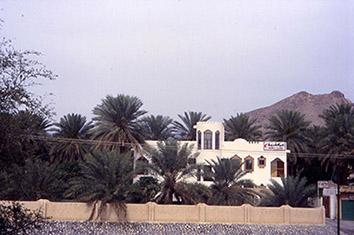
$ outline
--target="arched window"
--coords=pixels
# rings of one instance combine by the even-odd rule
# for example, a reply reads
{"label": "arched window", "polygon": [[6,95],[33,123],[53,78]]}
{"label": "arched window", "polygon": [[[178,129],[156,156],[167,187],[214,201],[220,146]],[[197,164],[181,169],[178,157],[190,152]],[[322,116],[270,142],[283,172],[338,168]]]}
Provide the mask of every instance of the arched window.
{"label": "arched window", "polygon": [[271,162],[271,177],[283,177],[284,175],[284,162],[278,158],[277,158]]}
{"label": "arched window", "polygon": [[204,149],[212,149],[212,132],[210,130],[206,130],[204,133]]}
{"label": "arched window", "polygon": [[236,160],[239,161],[240,164],[242,164],[242,158],[241,158],[236,154],[232,157],[231,158],[232,160]]}
{"label": "arched window", "polygon": [[221,132],[217,131],[215,133],[215,149],[220,149],[220,133]]}
{"label": "arched window", "polygon": [[148,170],[145,166],[144,168],[144,165],[149,162],[148,161],[145,157],[140,157],[136,162],[136,171],[138,175],[145,175],[149,174]]}
{"label": "arched window", "polygon": [[265,168],[266,164],[266,158],[265,158],[262,156],[261,155],[258,159],[258,167],[261,168]]}
{"label": "arched window", "polygon": [[201,133],[202,132],[198,131],[197,139],[197,143],[198,149],[201,149],[201,140],[202,142],[201,137]]}
{"label": "arched window", "polygon": [[203,180],[206,181],[211,181],[213,180],[212,175],[212,170],[211,166],[207,165],[204,165],[203,168]]}
{"label": "arched window", "polygon": [[254,169],[254,161],[253,157],[249,156],[248,155],[245,159],[245,168],[244,166],[245,171],[252,172]]}

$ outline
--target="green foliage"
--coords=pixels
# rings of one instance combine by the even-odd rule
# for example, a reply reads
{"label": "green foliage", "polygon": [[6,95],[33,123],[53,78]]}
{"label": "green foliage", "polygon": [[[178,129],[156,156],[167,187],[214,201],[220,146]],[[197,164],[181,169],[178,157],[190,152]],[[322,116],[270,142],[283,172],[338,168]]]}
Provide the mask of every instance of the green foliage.
{"label": "green foliage", "polygon": [[83,160],[83,156],[88,153],[90,149],[90,145],[77,141],[81,139],[88,139],[90,136],[89,130],[94,127],[90,122],[86,122],[86,117],[76,114],[72,113],[65,116],[61,118],[59,123],[54,123],[55,128],[51,130],[54,131],[54,136],[69,139],[67,140],[59,140],[53,144],[50,152],[53,157],[53,161],[72,161]]}
{"label": "green foliage", "polygon": [[208,187],[203,184],[199,183],[194,183],[178,182],[176,186],[177,190],[175,195],[180,203],[185,204],[190,204],[207,203],[211,197],[212,196],[212,192]]}
{"label": "green foliage", "polygon": [[109,145],[105,146],[100,144],[95,148],[115,150],[120,149],[122,153],[129,150],[131,145],[136,149],[140,149],[140,145],[144,140],[138,118],[146,113],[146,111],[140,109],[143,104],[140,99],[134,96],[124,95],[119,94],[115,97],[109,95],[106,98],[102,100],[102,104],[96,106],[93,110],[95,124],[95,128],[93,130],[93,138],[100,141],[105,141],[118,142],[118,145]]}
{"label": "green foliage", "polygon": [[296,153],[303,153],[307,152],[307,144],[309,140],[307,136],[307,129],[311,123],[305,120],[304,115],[296,111],[283,110],[278,112],[276,116],[272,116],[269,120],[269,125],[265,128],[269,130],[266,133],[266,138],[270,140],[279,141],[283,141],[287,143],[287,148],[292,151],[288,156],[289,171],[291,175],[296,175],[304,166],[303,160],[300,160],[300,163]]}
{"label": "green foliage", "polygon": [[15,165],[7,174],[3,173],[5,180],[6,185],[2,190],[0,194],[2,199],[15,200],[26,200],[35,201],[41,199],[47,199],[53,201],[55,201],[62,198],[62,194],[65,189],[65,182],[63,181],[64,175],[60,170],[56,164],[50,164],[50,165],[46,162],[39,160],[27,160],[24,166]]}
{"label": "green foliage", "polygon": [[134,183],[130,192],[129,191],[128,201],[134,203],[145,203],[151,201],[157,194],[160,190],[160,186],[157,180],[153,177],[140,177],[138,181]]}
{"label": "green foliage", "polygon": [[234,140],[238,138],[242,138],[247,140],[250,141],[260,140],[262,137],[262,131],[260,130],[261,126],[259,125],[255,125],[256,121],[256,119],[252,119],[250,120],[248,116],[246,114],[240,113],[241,114],[236,114],[236,116],[235,117],[231,116],[231,118],[227,120],[225,118],[224,121],[225,131],[227,140]]}
{"label": "green foliage", "polygon": [[50,125],[47,119],[39,115],[34,114],[28,111],[21,111],[13,113],[0,113],[0,171],[11,168],[13,164],[23,165],[26,159],[36,156],[43,158],[48,157],[49,145],[42,141],[33,140],[30,135],[47,135],[46,130]]}
{"label": "green foliage", "polygon": [[240,205],[246,203],[255,204],[255,199],[257,196],[256,192],[250,188],[255,187],[254,183],[250,180],[244,179],[240,179],[248,173],[241,170],[241,163],[237,160],[225,158],[221,159],[218,156],[217,161],[213,160],[207,162],[212,169],[208,176],[212,179],[213,183],[210,188],[211,188],[213,194],[208,203],[215,205]]}
{"label": "green foliage", "polygon": [[34,113],[49,116],[51,112],[50,108],[42,103],[43,98],[32,93],[29,88],[34,86],[40,84],[41,79],[55,80],[56,76],[53,72],[49,70],[41,63],[33,59],[34,58],[41,55],[40,53],[33,51],[23,51],[17,50],[11,45],[11,41],[3,39],[0,42],[0,113],[13,113],[23,109],[27,109]]}
{"label": "green foliage", "polygon": [[178,115],[182,122],[175,121],[173,122],[174,128],[176,134],[179,139],[188,140],[196,140],[196,129],[194,129],[194,125],[196,125],[198,121],[199,122],[203,121],[207,121],[211,119],[211,117],[199,112],[188,111],[190,112],[184,112],[184,116],[180,115]]}
{"label": "green foliage", "polygon": [[288,205],[294,207],[304,207],[308,206],[308,198],[314,196],[316,192],[316,185],[308,185],[305,177],[301,178],[299,174],[298,176],[294,177],[290,176],[286,178],[283,177],[281,178],[282,184],[280,184],[275,180],[271,178],[271,184],[267,185],[270,191],[266,190],[263,191],[262,205],[267,206],[275,206],[277,207],[283,205]]}
{"label": "green foliage", "polygon": [[[121,211],[125,212],[126,208],[125,201],[130,190],[134,176],[132,156],[128,153],[122,154],[115,151],[110,152],[108,151],[96,151],[86,155],[84,162],[80,163],[82,175],[71,180],[70,183],[70,187],[65,194],[66,197],[73,198],[80,201],[92,203],[96,203],[99,199],[101,202],[98,212],[98,218],[102,213],[109,202],[115,209],[118,216]],[[92,220],[93,213],[90,218]]]}
{"label": "green foliage", "polygon": [[28,209],[23,207],[20,203],[16,202],[12,202],[10,205],[0,204],[0,234],[27,234],[34,229],[39,229],[42,224],[44,219],[48,219],[43,217],[41,211],[39,210],[32,211]]}
{"label": "green foliage", "polygon": [[173,137],[171,123],[174,121],[170,118],[165,116],[158,115],[156,116],[152,115],[149,115],[151,116],[144,117],[141,119],[143,131],[144,131],[144,138],[147,140],[166,140],[169,138]]}
{"label": "green foliage", "polygon": [[324,119],[325,123],[325,137],[323,140],[323,151],[328,153],[328,158],[323,159],[322,164],[326,166],[324,167],[328,170],[335,160],[332,156],[339,156],[341,159],[339,163],[339,168],[341,172],[341,183],[346,185],[349,174],[353,172],[354,164],[354,160],[346,157],[354,154],[354,109],[352,104],[336,104],[338,105],[333,105],[328,109],[324,110],[322,115],[320,117]]}
{"label": "green foliage", "polygon": [[270,118],[268,127],[266,126],[267,131],[266,134],[267,139],[278,141],[283,141],[287,142],[287,147],[293,152],[303,152],[306,148],[306,144],[307,139],[305,134],[310,123],[311,122],[305,121],[304,115],[296,111],[284,110],[277,112],[277,115]]}
{"label": "green foliage", "polygon": [[194,165],[189,165],[188,163],[189,159],[194,158],[198,155],[192,153],[193,146],[186,144],[181,145],[180,143],[174,140],[168,140],[157,143],[157,149],[150,146],[147,146],[145,150],[149,156],[153,159],[151,164],[147,163],[146,167],[150,169],[153,174],[158,176],[162,178],[163,180],[161,184],[161,191],[159,195],[156,200],[158,203],[171,204],[173,201],[173,195],[179,200],[186,201],[187,199],[185,194],[179,191],[178,182],[183,180],[186,176],[193,176],[195,167]]}

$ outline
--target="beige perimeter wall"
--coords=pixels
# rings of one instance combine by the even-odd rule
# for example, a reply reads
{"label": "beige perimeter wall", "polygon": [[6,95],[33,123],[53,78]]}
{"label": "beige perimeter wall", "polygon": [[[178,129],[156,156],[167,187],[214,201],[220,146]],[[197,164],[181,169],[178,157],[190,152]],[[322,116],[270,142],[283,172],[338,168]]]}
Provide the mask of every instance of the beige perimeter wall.
{"label": "beige perimeter wall", "polygon": [[[41,209],[44,215],[52,220],[77,221],[81,221],[88,220],[93,212],[93,220],[106,221],[152,222],[178,222],[201,223],[238,223],[261,224],[312,224],[325,225],[325,212],[324,207],[312,208],[293,208],[289,206],[273,207],[254,207],[246,204],[241,206],[209,206],[205,204],[191,205],[161,205],[151,202],[144,204],[127,204],[127,211],[125,217],[122,213],[118,217],[112,205],[109,205],[100,218],[97,218],[99,203],[95,205],[91,204],[74,202],[53,202],[46,200],[40,200],[36,201],[21,201],[25,208],[33,209]],[[11,203],[7,201],[2,202],[6,204]]]}

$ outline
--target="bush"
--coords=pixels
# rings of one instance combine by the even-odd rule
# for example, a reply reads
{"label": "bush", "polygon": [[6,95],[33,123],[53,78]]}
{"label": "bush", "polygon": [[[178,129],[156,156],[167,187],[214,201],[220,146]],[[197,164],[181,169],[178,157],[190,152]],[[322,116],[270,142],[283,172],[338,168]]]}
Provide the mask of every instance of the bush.
{"label": "bush", "polygon": [[32,211],[28,209],[23,207],[23,205],[17,202],[12,202],[10,205],[0,204],[0,234],[26,234],[30,231],[34,229],[39,229],[43,223],[45,218],[42,216],[42,212],[39,210]]}

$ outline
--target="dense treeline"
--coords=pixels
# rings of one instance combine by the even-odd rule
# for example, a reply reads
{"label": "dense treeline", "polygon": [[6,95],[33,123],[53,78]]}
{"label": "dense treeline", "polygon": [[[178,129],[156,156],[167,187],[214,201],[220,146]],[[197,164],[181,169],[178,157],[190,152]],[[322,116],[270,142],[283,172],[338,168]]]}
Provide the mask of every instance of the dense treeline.
{"label": "dense treeline", "polygon": [[[142,109],[143,103],[138,97],[121,94],[105,97],[100,104],[93,108],[93,120],[89,121],[84,116],[74,113],[68,114],[60,118],[59,122],[50,123],[51,109],[41,103],[41,99],[28,91],[28,87],[34,84],[39,77],[54,79],[55,75],[41,64],[31,58],[39,53],[16,51],[6,40],[1,45],[0,62],[1,89],[0,110],[0,182],[1,188],[0,199],[23,200],[37,200],[41,198],[52,200],[75,200],[91,202],[103,200],[99,211],[103,210],[106,203],[113,203],[119,211],[124,211],[125,202],[145,202],[153,200],[159,203],[174,203],[193,204],[201,202],[212,204],[239,205],[243,203],[271,205],[289,204],[293,206],[303,206],[307,204],[306,198],[314,194],[313,182],[331,179],[342,184],[349,184],[349,175],[353,172],[354,158],[354,107],[350,104],[337,104],[324,111],[321,117],[326,121],[324,126],[312,126],[301,113],[289,110],[283,110],[271,117],[264,133],[257,124],[257,120],[251,119],[245,114],[241,113],[224,120],[226,140],[241,138],[251,141],[262,140],[286,141],[291,152],[288,157],[289,178],[282,179],[282,186],[273,181],[269,187],[273,192],[258,192],[251,189],[256,186],[251,182],[242,178],[246,173],[242,171],[239,162],[228,159],[206,162],[212,170],[207,175],[213,182],[210,188],[198,183],[187,183],[184,179],[191,176],[198,177],[200,166],[192,163],[191,159],[196,157],[188,144],[181,145],[177,140],[196,140],[194,125],[200,121],[207,121],[212,118],[205,113],[190,111],[178,116],[180,120],[173,120],[169,117],[160,115],[155,116]],[[153,157],[152,162],[134,165],[133,151],[141,152],[146,151]],[[149,177],[141,178],[134,183],[133,178],[141,171],[148,171],[159,178]],[[144,145],[145,140],[160,140],[157,150]],[[295,200],[285,200],[274,195],[291,195]],[[336,171],[340,171],[341,179],[336,179]],[[285,191],[290,188],[300,189],[291,192]]]}

